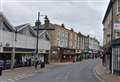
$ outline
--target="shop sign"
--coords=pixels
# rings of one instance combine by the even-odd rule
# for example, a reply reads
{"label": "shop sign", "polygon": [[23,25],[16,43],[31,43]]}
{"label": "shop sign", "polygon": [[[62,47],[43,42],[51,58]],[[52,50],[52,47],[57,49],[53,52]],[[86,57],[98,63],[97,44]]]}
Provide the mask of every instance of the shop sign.
{"label": "shop sign", "polygon": [[52,51],[52,54],[57,54],[57,51]]}
{"label": "shop sign", "polygon": [[116,22],[115,21],[113,30],[114,34],[113,32],[114,36],[113,34],[114,39],[120,38],[120,22]]}
{"label": "shop sign", "polygon": [[47,52],[43,49],[39,49],[39,53],[45,53]]}
{"label": "shop sign", "polygon": [[75,53],[81,53],[81,50],[79,49],[75,51],[77,52]]}
{"label": "shop sign", "polygon": [[74,50],[64,50],[64,54],[74,54],[75,53]]}

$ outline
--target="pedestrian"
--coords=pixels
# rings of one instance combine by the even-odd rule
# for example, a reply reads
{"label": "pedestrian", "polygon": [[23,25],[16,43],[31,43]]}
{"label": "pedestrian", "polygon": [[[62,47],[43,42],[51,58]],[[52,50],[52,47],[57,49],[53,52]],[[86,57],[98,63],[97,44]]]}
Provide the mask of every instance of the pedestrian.
{"label": "pedestrian", "polygon": [[41,68],[44,68],[45,66],[44,57],[42,57],[40,61],[41,61]]}
{"label": "pedestrian", "polygon": [[37,58],[35,58],[35,68],[36,70],[39,62]]}
{"label": "pedestrian", "polygon": [[29,60],[29,66],[31,66],[31,58],[29,58],[28,62]]}
{"label": "pedestrian", "polygon": [[3,64],[3,60],[0,60],[0,76],[2,76]]}

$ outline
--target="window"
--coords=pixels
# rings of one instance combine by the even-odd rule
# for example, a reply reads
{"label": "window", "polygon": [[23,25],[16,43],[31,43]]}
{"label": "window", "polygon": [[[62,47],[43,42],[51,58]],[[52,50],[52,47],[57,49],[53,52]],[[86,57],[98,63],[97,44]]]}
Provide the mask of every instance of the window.
{"label": "window", "polygon": [[117,14],[120,14],[120,0],[117,0]]}

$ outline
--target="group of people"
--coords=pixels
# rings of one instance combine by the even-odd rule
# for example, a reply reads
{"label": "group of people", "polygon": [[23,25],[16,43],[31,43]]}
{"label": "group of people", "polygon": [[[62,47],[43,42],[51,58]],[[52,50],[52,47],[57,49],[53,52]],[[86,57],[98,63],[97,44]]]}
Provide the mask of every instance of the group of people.
{"label": "group of people", "polygon": [[29,57],[28,55],[28,57],[26,56],[24,57],[23,55],[22,60],[22,64],[25,66],[29,66],[33,65],[33,61],[34,61],[33,57]]}
{"label": "group of people", "polygon": [[23,56],[22,58],[22,62],[24,66],[33,66],[34,64],[36,70],[39,64],[41,66],[41,68],[45,67],[44,61],[44,57],[40,57],[28,56]]}
{"label": "group of people", "polygon": [[39,67],[44,68],[45,66],[45,64],[43,60],[38,60],[36,57],[35,59],[35,63],[34,64],[36,70],[39,64],[42,65]]}

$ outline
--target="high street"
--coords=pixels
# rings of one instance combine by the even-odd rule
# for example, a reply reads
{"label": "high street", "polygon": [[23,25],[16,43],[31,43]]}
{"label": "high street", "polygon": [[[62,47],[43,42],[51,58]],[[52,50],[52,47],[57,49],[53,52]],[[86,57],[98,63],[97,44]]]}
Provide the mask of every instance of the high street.
{"label": "high street", "polygon": [[96,65],[99,61],[99,59],[92,60],[90,59],[88,60],[84,60],[81,62],[76,63],[72,64],[70,64],[56,68],[50,69],[43,73],[37,73],[36,75],[26,78],[16,81],[17,82],[101,82],[96,76],[95,71],[95,67]]}

